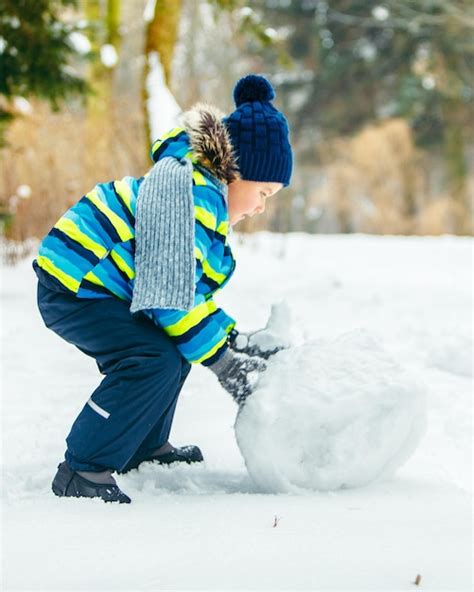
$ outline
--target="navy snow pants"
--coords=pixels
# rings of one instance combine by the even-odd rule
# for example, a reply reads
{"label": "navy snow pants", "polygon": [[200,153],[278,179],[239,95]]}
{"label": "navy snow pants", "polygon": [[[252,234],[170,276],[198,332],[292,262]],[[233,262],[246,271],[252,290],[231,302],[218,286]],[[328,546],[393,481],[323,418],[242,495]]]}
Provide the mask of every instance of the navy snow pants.
{"label": "navy snow pants", "polygon": [[71,294],[51,289],[38,281],[37,303],[45,325],[64,339],[95,360],[101,373],[105,375],[74,422],[66,441],[65,459],[73,470],[98,471],[109,469],[122,470],[130,460],[142,460],[152,451],[167,442],[179,393],[192,365],[184,358],[166,333],[141,313],[131,315],[128,302],[113,297],[100,299],[81,299]]}

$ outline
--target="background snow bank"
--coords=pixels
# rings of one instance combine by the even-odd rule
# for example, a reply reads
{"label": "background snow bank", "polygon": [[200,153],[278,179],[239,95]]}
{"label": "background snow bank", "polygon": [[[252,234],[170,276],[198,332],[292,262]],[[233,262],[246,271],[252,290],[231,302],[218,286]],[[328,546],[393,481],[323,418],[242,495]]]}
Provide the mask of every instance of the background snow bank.
{"label": "background snow bank", "polygon": [[425,429],[426,421],[425,393],[408,372],[400,367],[367,332],[354,330],[331,340],[316,340],[277,353],[269,360],[267,369],[261,376],[256,390],[239,413],[235,425],[237,441],[252,479],[266,492],[298,492],[300,488],[327,490],[365,485],[377,478],[390,476],[414,451]]}

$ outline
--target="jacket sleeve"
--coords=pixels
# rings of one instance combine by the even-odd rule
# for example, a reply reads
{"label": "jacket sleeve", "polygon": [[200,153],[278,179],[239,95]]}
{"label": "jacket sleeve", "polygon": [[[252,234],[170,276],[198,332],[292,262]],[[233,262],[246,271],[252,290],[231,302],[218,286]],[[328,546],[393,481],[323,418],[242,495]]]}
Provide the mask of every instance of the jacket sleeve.
{"label": "jacket sleeve", "polygon": [[[183,356],[191,363],[207,366],[218,360],[224,353],[228,345],[228,337],[237,322],[214,303],[213,297],[201,295],[196,288],[193,308],[187,311],[157,308],[142,310],[144,314],[150,318],[169,335]],[[195,286],[201,281],[212,282],[212,274],[218,275],[213,270],[209,257],[213,234],[216,229],[218,219],[217,206],[206,201],[205,207],[195,205],[195,245],[194,249],[195,259]]]}

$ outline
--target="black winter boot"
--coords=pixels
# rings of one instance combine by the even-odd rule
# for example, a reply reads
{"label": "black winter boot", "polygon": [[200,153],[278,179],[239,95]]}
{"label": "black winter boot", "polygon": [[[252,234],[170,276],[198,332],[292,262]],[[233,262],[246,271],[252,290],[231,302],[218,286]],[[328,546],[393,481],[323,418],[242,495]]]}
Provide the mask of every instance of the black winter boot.
{"label": "black winter boot", "polygon": [[189,464],[196,462],[202,462],[204,459],[201,451],[199,447],[195,445],[188,445],[181,447],[174,447],[168,452],[158,455],[151,455],[140,460],[133,459],[121,470],[115,471],[119,474],[126,473],[133,469],[137,468],[142,462],[149,461],[157,462],[159,464],[168,465],[177,462],[185,462]]}
{"label": "black winter boot", "polygon": [[58,465],[58,470],[52,483],[52,489],[55,495],[62,497],[87,497],[89,498],[98,497],[107,502],[131,503],[131,499],[124,493],[120,489],[117,484],[106,484],[96,483],[83,477],[71,469],[65,461]]}

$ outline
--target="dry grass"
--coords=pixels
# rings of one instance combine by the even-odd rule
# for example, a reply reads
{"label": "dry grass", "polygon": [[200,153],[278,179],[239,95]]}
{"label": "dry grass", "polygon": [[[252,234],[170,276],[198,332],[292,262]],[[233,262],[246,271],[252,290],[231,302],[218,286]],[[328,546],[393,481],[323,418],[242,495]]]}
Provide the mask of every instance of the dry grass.
{"label": "dry grass", "polygon": [[[375,125],[368,126],[353,138],[336,140],[329,145],[322,146],[320,151],[325,180],[321,188],[313,192],[307,204],[319,207],[336,217],[341,232],[361,232],[383,234],[428,234],[457,233],[456,222],[460,216],[468,217],[472,214],[468,203],[461,213],[459,205],[443,189],[443,163],[431,155],[415,148],[411,132],[406,122],[401,119],[394,119]],[[472,223],[466,225],[472,234]],[[468,182],[473,182],[472,175]]]}
{"label": "dry grass", "polygon": [[116,101],[107,118],[86,118],[84,112],[79,109],[53,114],[44,104],[35,104],[32,114],[20,117],[10,126],[7,136],[8,146],[1,152],[0,195],[1,209],[13,212],[11,222],[6,224],[4,231],[5,238],[14,241],[23,241],[31,237],[41,238],[67,209],[98,182],[104,182],[127,175],[140,176],[151,165],[147,159],[141,114]]}

